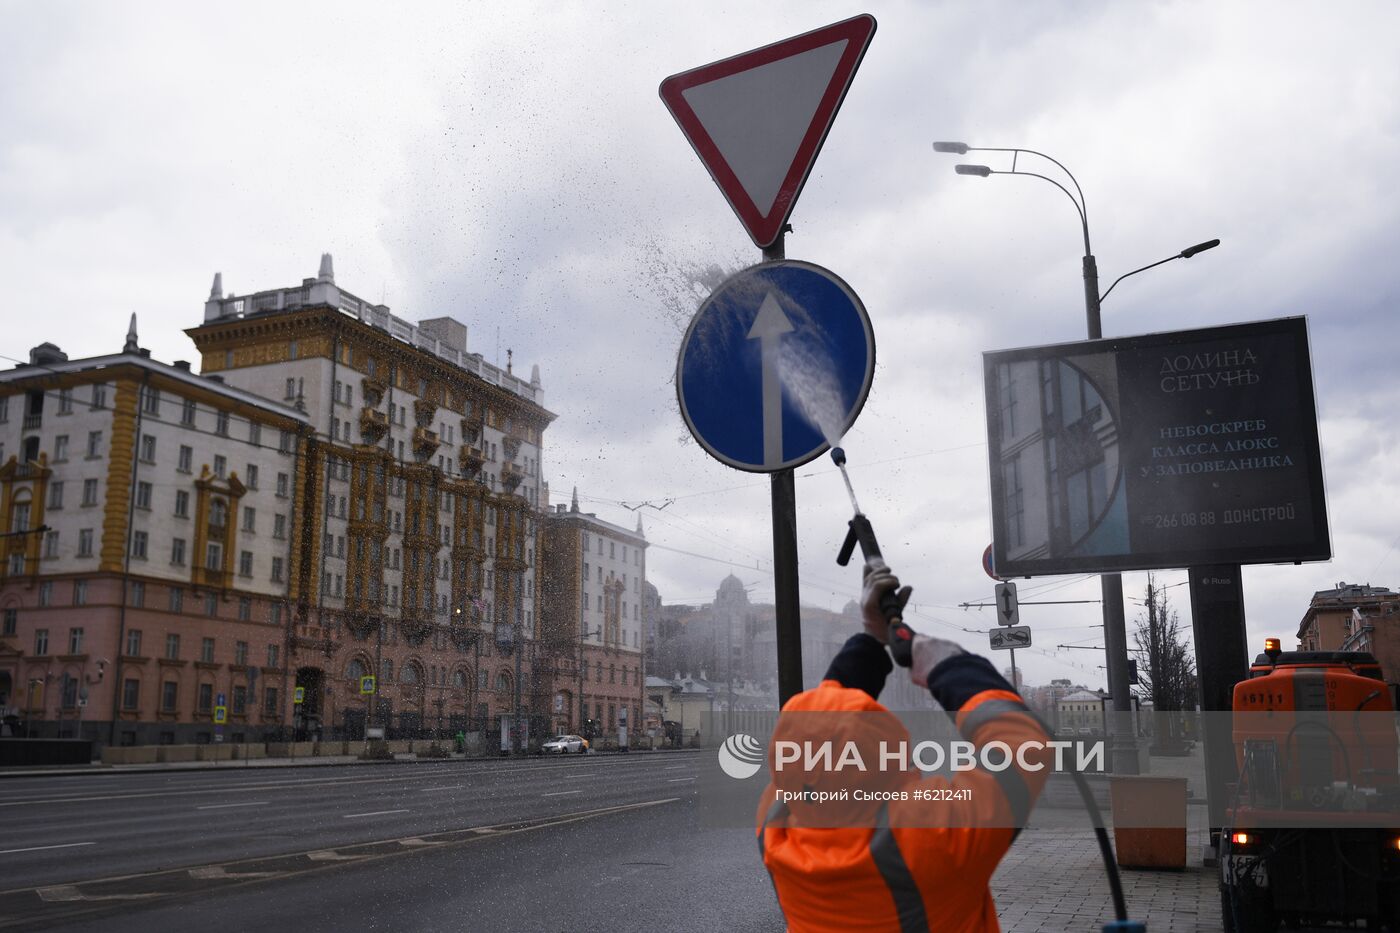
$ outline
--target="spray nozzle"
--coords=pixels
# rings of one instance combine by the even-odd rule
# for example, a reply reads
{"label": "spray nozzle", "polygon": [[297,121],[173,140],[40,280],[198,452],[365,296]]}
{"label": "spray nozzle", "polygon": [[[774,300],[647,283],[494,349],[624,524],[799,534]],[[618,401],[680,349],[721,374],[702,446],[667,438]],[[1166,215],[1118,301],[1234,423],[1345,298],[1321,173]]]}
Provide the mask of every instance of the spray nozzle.
{"label": "spray nozzle", "polygon": [[834,447],[830,450],[832,461],[839,467],[844,467],[847,461],[844,449],[840,447]]}

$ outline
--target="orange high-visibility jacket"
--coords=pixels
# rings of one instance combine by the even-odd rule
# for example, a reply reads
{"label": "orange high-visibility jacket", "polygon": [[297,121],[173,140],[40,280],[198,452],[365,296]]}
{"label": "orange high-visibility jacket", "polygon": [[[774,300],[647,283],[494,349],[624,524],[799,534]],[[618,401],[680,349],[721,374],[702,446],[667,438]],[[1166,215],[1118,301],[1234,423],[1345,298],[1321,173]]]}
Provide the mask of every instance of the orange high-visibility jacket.
{"label": "orange high-visibility jacket", "polygon": [[[1041,768],[974,769],[955,773],[954,779],[922,778],[917,770],[879,776],[893,790],[933,789],[971,792],[933,805],[916,802],[875,803],[863,817],[838,828],[804,826],[796,805],[774,802],[783,777],[776,772],[758,807],[758,845],[791,932],[868,930],[996,933],[1000,929],[989,887],[990,877],[1024,823],[1049,773],[1043,753],[1026,757]],[[1048,737],[1014,691],[986,659],[968,653],[944,661],[929,674],[930,692],[947,711],[954,712],[961,736],[977,746],[998,740],[1017,750],[1023,742],[1044,743]],[[862,633],[849,640],[818,687],[793,697],[783,708],[775,740],[788,722],[819,712],[850,713],[863,732],[908,738],[906,729],[876,698],[892,666],[882,644]]]}

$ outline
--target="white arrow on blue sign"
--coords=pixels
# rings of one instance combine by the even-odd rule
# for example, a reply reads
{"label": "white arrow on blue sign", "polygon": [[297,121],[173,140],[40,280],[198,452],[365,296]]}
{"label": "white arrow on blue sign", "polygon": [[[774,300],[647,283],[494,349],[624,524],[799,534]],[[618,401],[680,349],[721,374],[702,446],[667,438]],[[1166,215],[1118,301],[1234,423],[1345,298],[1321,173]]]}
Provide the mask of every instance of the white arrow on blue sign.
{"label": "white arrow on blue sign", "polygon": [[860,412],[873,380],[875,353],[873,330],[863,304],[849,286],[831,271],[802,261],[784,260],[757,264],[730,277],[710,294],[692,320],[681,345],[676,382],[682,416],[695,438],[708,453],[731,467],[752,472],[774,472],[806,463],[840,440]]}

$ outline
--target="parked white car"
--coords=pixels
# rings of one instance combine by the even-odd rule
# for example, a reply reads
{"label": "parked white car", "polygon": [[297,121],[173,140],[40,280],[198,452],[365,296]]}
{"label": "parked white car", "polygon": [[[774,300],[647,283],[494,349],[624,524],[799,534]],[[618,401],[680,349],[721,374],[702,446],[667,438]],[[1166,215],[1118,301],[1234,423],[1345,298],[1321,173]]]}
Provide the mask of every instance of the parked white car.
{"label": "parked white car", "polygon": [[543,744],[542,751],[549,753],[585,753],[588,748],[588,741],[577,735],[558,735]]}

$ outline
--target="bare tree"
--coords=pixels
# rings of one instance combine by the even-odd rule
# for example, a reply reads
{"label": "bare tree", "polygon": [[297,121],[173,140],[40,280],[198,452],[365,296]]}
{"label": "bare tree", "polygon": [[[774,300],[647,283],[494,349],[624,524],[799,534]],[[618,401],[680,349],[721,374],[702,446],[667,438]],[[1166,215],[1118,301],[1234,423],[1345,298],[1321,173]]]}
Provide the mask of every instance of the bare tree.
{"label": "bare tree", "polygon": [[1194,708],[1197,688],[1196,672],[1191,650],[1185,639],[1177,613],[1171,609],[1164,587],[1158,586],[1153,576],[1149,573],[1143,614],[1138,617],[1134,634],[1141,694],[1150,699],[1156,712],[1177,711]]}

